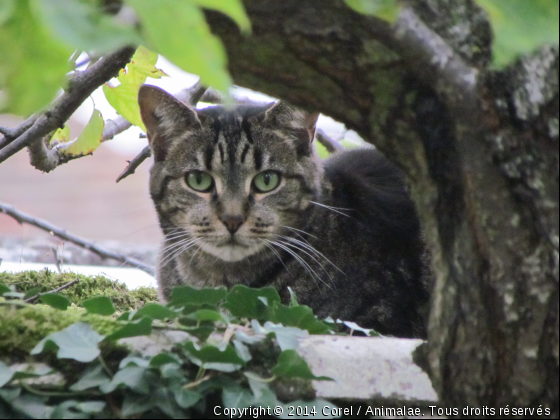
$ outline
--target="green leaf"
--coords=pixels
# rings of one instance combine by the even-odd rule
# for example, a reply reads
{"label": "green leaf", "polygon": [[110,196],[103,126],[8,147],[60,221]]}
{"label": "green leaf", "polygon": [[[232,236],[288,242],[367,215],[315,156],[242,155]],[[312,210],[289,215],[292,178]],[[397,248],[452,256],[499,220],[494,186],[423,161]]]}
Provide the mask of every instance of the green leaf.
{"label": "green leaf", "polygon": [[46,405],[48,397],[35,395],[28,393],[24,393],[10,402],[11,408],[19,414],[25,416],[22,418],[42,419],[47,418],[51,418],[51,415],[53,408]]}
{"label": "green leaf", "polygon": [[89,414],[99,413],[105,408],[106,404],[106,402],[102,401],[86,401],[84,402],[79,402],[76,407],[78,410],[84,413]]}
{"label": "green leaf", "polygon": [[107,374],[99,364],[92,367],[88,367],[79,380],[70,387],[71,391],[79,392],[88,389],[92,388],[96,388],[102,385],[109,383],[110,379]]}
{"label": "green leaf", "polygon": [[219,312],[214,310],[204,309],[200,309],[187,315],[187,318],[199,321],[207,321],[222,322],[227,324],[228,322],[224,315]]}
{"label": "green leaf", "polygon": [[245,32],[250,32],[251,28],[251,24],[249,19],[245,12],[242,2],[238,0],[231,0],[227,1],[219,0],[190,0],[194,3],[203,8],[216,10],[225,14],[235,21],[240,28]]}
{"label": "green leaf", "polygon": [[396,20],[400,11],[400,8],[397,0],[345,0],[345,3],[354,10],[362,14],[372,15],[389,22],[393,24]]}
{"label": "green leaf", "polygon": [[477,0],[477,3],[487,11],[491,22],[494,35],[493,46],[494,64],[499,67],[506,65],[521,54],[530,52],[546,43],[559,45],[559,2],[547,0],[510,0],[506,1],[500,0]]}
{"label": "green leaf", "polygon": [[80,156],[89,154],[96,150],[96,149],[101,143],[103,136],[104,122],[103,118],[98,110],[94,109],[93,113],[90,119],[80,135],[77,139],[69,143],[61,144],[58,149],[62,154],[70,156]]}
{"label": "green leaf", "polygon": [[150,390],[149,383],[150,385],[150,373],[146,368],[135,366],[127,366],[126,368],[120,369],[109,383],[101,385],[100,390],[105,394],[113,392],[118,387],[122,385],[126,386],[138,393],[145,395],[149,394]]}
{"label": "green leaf", "polygon": [[29,0],[18,0],[4,8],[4,22],[0,27],[0,49],[2,56],[0,63],[0,88],[3,94],[3,99],[0,103],[0,111],[26,116],[42,108],[54,99],[57,92],[61,87],[66,85],[66,75],[70,68],[69,58],[72,53],[72,49],[51,36],[49,31],[33,11]]}
{"label": "green leaf", "polygon": [[141,118],[138,102],[138,94],[139,86],[128,84],[122,84],[116,87],[111,87],[107,85],[103,85],[103,91],[108,102],[122,116],[130,122],[130,123],[139,127],[146,133],[146,129]]}
{"label": "green leaf", "polygon": [[225,298],[228,293],[227,292],[226,288],[222,287],[216,288],[212,288],[196,289],[189,286],[180,286],[174,288],[172,291],[172,297],[169,303],[170,306],[182,306],[188,304],[202,305],[203,304],[216,304]]}
{"label": "green leaf", "polygon": [[11,289],[5,285],[1,283],[0,284],[0,295],[2,295],[11,291]]}
{"label": "green leaf", "polygon": [[121,409],[121,417],[126,418],[131,418],[138,415],[146,412],[156,406],[156,401],[152,398],[147,398],[143,395],[141,396],[136,394],[130,393],[125,393],[125,394]]}
{"label": "green leaf", "polygon": [[215,346],[209,345],[205,345],[201,347],[197,347],[193,342],[187,342],[184,346],[190,356],[191,361],[197,365],[207,369],[212,369],[227,372],[231,372],[239,369],[245,364],[244,360],[240,358],[234,348],[228,344],[222,350]]}
{"label": "green leaf", "polygon": [[88,313],[97,314],[107,316],[112,315],[116,311],[111,300],[105,296],[99,296],[90,298],[82,302],[82,306],[86,309]]}
{"label": "green leaf", "polygon": [[265,319],[267,314],[267,306],[271,306],[276,302],[280,303],[280,298],[275,288],[268,287],[257,289],[252,288],[242,285],[235,285],[228,294],[224,305],[235,317],[243,317],[253,319]]}
{"label": "green leaf", "polygon": [[178,357],[177,355],[170,353],[160,353],[152,358],[149,363],[150,368],[151,367],[155,367],[156,368],[166,364],[182,364],[182,362]]}
{"label": "green leaf", "polygon": [[70,141],[70,129],[68,124],[64,124],[63,128],[59,128],[54,134],[50,141],[50,145],[54,146],[55,145],[62,143],[66,143]]}
{"label": "green leaf", "polygon": [[76,360],[80,362],[89,362],[95,359],[100,354],[98,343],[105,338],[99,334],[88,324],[80,322],[71,325],[64,330],[50,334],[38,343],[31,351],[32,355],[38,354],[42,352],[48,342],[55,344],[58,348],[57,356],[59,359],[68,358]]}
{"label": "green leaf", "polygon": [[[267,332],[273,332],[275,335],[279,346],[283,351],[285,350],[296,349],[299,345],[299,339],[304,338],[308,336],[308,332],[294,327],[286,327],[282,325],[276,325],[270,322],[266,322],[263,329]],[[257,321],[253,321],[254,326]]]}
{"label": "green leaf", "polygon": [[180,386],[178,387],[173,387],[172,390],[176,401],[179,406],[184,409],[188,408],[192,406],[198,402],[202,397],[200,393],[190,390],[184,388]]}
{"label": "green leaf", "polygon": [[2,387],[9,382],[10,382],[15,372],[9,367],[1,361],[0,362],[0,388]]}
{"label": "green leaf", "polygon": [[154,319],[162,320],[167,319],[175,319],[179,315],[177,312],[170,309],[164,306],[154,303],[147,303],[135,313],[135,318],[145,316]]}
{"label": "green leaf", "polygon": [[16,10],[15,5],[16,0],[3,0],[0,4],[0,25],[3,25],[11,17],[15,11]]}
{"label": "green leaf", "polygon": [[280,355],[277,364],[272,368],[272,372],[277,376],[294,378],[295,377],[313,380],[332,380],[331,378],[325,377],[315,377],[307,364],[295,350],[285,350]]}
{"label": "green leaf", "polygon": [[23,299],[28,299],[40,293],[42,289],[42,287],[33,287],[25,292]]}
{"label": "green leaf", "polygon": [[66,310],[71,304],[70,300],[64,296],[58,293],[48,293],[40,296],[41,302],[59,310]]}
{"label": "green leaf", "polygon": [[152,319],[145,317],[137,321],[130,322],[123,326],[123,327],[112,334],[106,337],[107,340],[115,341],[119,339],[138,336],[146,335],[150,335],[152,331]]}
{"label": "green leaf", "polygon": [[126,356],[119,364],[119,369],[121,369],[125,367],[130,365],[135,366],[146,368],[150,366],[150,361],[146,359],[140,357],[132,356]]}
{"label": "green leaf", "polygon": [[316,318],[311,308],[305,305],[294,306],[288,307],[276,302],[270,308],[268,313],[270,321],[283,324],[285,326],[292,326],[307,330],[312,334],[327,334],[332,330],[324,323]]}
{"label": "green leaf", "polygon": [[61,40],[74,48],[85,51],[92,50],[102,54],[113,51],[123,46],[136,44],[140,43],[140,38],[136,32],[133,23],[126,23],[122,20],[118,20],[113,16],[103,13],[97,2],[70,0],[35,0],[33,4],[37,5],[38,13],[45,25]]}
{"label": "green leaf", "polygon": [[[204,84],[225,92],[231,85],[231,80],[226,68],[226,56],[224,48],[219,39],[212,34],[201,9],[191,2],[178,0],[160,0],[156,2],[140,0],[129,0],[128,3],[134,8],[141,23],[144,37],[148,42],[150,48],[156,50],[185,71],[199,75]],[[173,10],[173,25],[169,22],[169,10]]]}

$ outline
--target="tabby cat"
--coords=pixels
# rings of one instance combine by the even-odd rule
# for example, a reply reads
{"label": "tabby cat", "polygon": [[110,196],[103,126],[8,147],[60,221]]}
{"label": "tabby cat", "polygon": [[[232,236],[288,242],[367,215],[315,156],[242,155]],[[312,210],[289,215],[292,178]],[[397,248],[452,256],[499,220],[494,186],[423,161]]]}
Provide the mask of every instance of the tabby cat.
{"label": "tabby cat", "polygon": [[172,286],[186,284],[196,287],[232,286],[242,284],[253,287],[274,286],[286,304],[290,299],[288,286],[294,291],[300,303],[310,306],[317,316],[350,321],[385,334],[401,337],[425,337],[425,326],[421,311],[428,299],[423,243],[417,215],[404,187],[400,171],[373,149],[357,149],[335,153],[332,157],[322,162],[316,157],[312,144],[317,116],[298,111],[281,102],[265,106],[239,105],[234,107],[216,106],[197,111],[156,87],[145,85],[139,91],[139,103],[154,158],[150,181],[150,192],[165,236],[160,256],[158,279],[161,300],[169,299]]}

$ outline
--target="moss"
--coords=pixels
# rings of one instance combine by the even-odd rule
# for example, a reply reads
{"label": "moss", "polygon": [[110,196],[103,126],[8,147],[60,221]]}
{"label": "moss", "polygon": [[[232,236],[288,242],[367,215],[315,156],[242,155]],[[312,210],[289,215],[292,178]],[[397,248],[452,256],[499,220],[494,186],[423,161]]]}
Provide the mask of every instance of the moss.
{"label": "moss", "polygon": [[26,292],[36,288],[41,292],[53,290],[77,278],[80,282],[60,292],[73,303],[65,312],[45,305],[39,304],[34,305],[0,299],[0,359],[13,361],[26,358],[30,351],[39,341],[52,332],[59,331],[78,321],[83,321],[91,324],[94,329],[101,334],[108,335],[120,327],[120,323],[113,317],[100,316],[86,313],[85,309],[79,307],[85,299],[95,296],[104,295],[111,299],[117,311],[122,312],[133,309],[137,309],[146,303],[157,301],[157,293],[155,289],[145,287],[130,291],[124,284],[117,281],[110,280],[102,276],[90,277],[73,273],[56,273],[48,270],[38,271],[28,271],[17,273],[0,273],[0,282],[8,286],[13,286],[17,292]]}
{"label": "moss", "polygon": [[118,311],[122,312],[141,307],[144,303],[157,301],[157,292],[155,288],[143,287],[131,291],[123,283],[108,279],[103,276],[87,276],[68,272],[58,273],[46,269],[42,271],[26,271],[18,273],[0,273],[0,282],[8,286],[14,285],[18,292],[26,292],[34,288],[39,288],[39,292],[47,292],[70,282],[75,279],[79,279],[78,283],[60,292],[76,305],[80,306],[85,299],[95,296],[103,295],[109,297]]}

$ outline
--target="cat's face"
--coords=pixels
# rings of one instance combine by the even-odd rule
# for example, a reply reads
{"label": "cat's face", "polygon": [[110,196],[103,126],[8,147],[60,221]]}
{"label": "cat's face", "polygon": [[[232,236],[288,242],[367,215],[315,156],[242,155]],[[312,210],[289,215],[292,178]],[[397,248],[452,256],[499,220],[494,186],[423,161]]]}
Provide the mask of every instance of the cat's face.
{"label": "cat's face", "polygon": [[217,107],[196,111],[155,87],[143,86],[139,95],[142,116],[147,129],[154,158],[154,165],[151,171],[151,193],[165,234],[178,242],[177,249],[193,247],[225,261],[238,261],[271,247],[270,243],[302,226],[308,208],[320,192],[321,167],[314,156],[311,145],[316,117],[308,117],[300,111],[292,110],[282,103],[263,107],[240,106],[229,109]]}

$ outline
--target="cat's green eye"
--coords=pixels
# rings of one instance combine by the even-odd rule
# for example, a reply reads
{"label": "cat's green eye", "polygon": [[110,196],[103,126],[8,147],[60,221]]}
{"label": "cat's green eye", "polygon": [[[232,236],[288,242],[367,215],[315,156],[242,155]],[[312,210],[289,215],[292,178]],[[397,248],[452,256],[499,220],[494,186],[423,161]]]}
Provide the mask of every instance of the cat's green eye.
{"label": "cat's green eye", "polygon": [[258,192],[263,193],[271,191],[279,185],[280,181],[280,177],[278,173],[274,171],[269,170],[257,174],[253,180],[254,187]]}
{"label": "cat's green eye", "polygon": [[196,191],[201,192],[208,192],[213,185],[213,179],[211,175],[205,172],[201,171],[190,171],[185,176],[186,182],[188,186]]}

